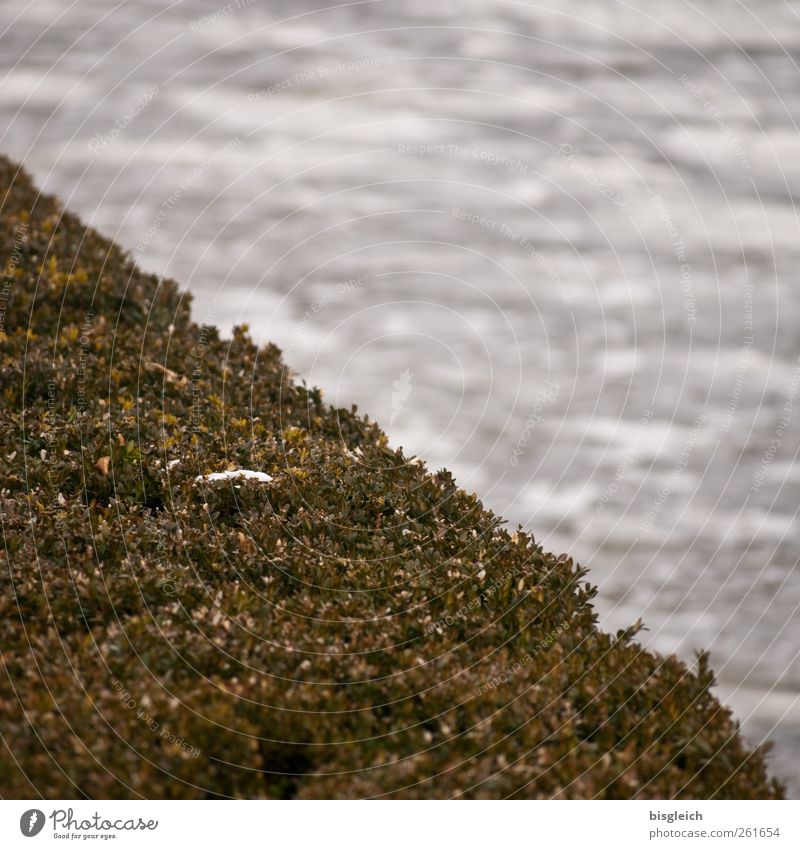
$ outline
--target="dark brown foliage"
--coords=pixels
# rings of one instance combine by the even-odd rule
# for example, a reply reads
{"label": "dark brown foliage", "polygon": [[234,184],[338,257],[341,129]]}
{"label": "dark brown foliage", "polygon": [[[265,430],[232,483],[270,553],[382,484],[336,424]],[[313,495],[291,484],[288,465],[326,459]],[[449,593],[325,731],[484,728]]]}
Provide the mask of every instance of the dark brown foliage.
{"label": "dark brown foliage", "polygon": [[[0,158],[0,257],[10,264],[2,285],[0,456],[2,460],[0,587],[0,732],[0,793],[6,797],[501,797],[570,798],[673,797],[770,798],[781,791],[765,774],[764,752],[747,748],[731,715],[713,696],[705,656],[693,672],[676,658],[655,656],[635,643],[635,628],[612,636],[598,631],[584,572],[569,559],[544,552],[525,532],[511,533],[444,471],[433,474],[389,447],[379,427],[353,410],[333,409],[288,374],[275,346],[256,348],[243,327],[229,340],[191,321],[187,297],[171,282],[141,273],[119,249],[35,190],[13,163]],[[196,481],[196,476],[233,467],[265,471],[274,481]]]}

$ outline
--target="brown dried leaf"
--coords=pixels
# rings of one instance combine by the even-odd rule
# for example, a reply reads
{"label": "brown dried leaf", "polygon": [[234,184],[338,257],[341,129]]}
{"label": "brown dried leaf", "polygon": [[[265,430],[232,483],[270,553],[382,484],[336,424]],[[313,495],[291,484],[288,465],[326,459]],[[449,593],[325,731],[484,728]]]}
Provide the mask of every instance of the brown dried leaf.
{"label": "brown dried leaf", "polygon": [[163,374],[167,382],[172,383],[181,383],[185,382],[185,378],[183,378],[175,372],[156,362],[146,362],[144,365],[145,370],[149,372],[155,372]]}

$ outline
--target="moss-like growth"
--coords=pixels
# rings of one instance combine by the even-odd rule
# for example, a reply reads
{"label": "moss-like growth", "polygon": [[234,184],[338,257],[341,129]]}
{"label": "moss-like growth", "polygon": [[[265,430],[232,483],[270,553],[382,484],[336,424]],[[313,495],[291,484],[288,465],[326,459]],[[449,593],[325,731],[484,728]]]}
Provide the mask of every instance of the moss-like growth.
{"label": "moss-like growth", "polygon": [[[256,347],[243,327],[224,341],[213,328],[192,323],[186,296],[174,284],[140,272],[119,249],[35,190],[14,164],[0,158],[0,255],[7,265],[0,292],[0,455],[3,459],[0,639],[4,669],[0,683],[0,792],[5,797],[493,797],[580,798],[661,797],[772,798],[782,790],[766,776],[763,750],[749,750],[730,714],[710,692],[713,678],[702,655],[694,672],[674,657],[659,657],[635,643],[635,628],[612,636],[599,631],[584,571],[566,557],[551,556],[522,531],[511,532],[445,471],[434,473],[390,447],[378,426],[353,410],[331,409],[316,391],[292,381],[275,346]],[[197,480],[198,476],[235,467],[267,472],[274,480]]]}

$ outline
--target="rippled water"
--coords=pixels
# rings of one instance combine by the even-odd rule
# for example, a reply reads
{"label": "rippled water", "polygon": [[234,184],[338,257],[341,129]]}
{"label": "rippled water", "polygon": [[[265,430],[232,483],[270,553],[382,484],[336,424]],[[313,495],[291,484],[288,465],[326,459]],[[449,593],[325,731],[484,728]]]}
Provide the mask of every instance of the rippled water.
{"label": "rippled water", "polygon": [[332,8],[308,2],[107,3],[4,0],[0,18],[1,150],[23,160],[41,184],[130,251],[145,268],[183,280],[195,296],[197,318],[224,325],[247,321],[255,336],[281,345],[292,368],[341,406],[357,403],[386,426],[394,443],[452,470],[493,509],[530,528],[548,548],[568,551],[591,568],[605,627],[618,628],[644,617],[646,642],[664,652],[711,648],[722,696],[734,706],[752,740],[775,739],[774,770],[798,786],[795,752],[800,741],[800,574],[798,556],[800,246],[795,198],[800,182],[800,3],[764,0],[753,11],[733,2],[630,4],[599,2],[359,2]]}

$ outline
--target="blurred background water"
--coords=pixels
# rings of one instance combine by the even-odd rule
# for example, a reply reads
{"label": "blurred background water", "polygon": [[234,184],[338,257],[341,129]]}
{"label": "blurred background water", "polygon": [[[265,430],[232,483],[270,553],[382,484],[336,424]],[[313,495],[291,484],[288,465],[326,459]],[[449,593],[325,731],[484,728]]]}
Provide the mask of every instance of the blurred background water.
{"label": "blurred background water", "polygon": [[339,405],[357,404],[386,427],[394,444],[454,471],[461,486],[479,492],[485,504],[590,567],[604,627],[615,630],[643,617],[647,645],[691,659],[694,649],[710,647],[722,698],[733,706],[751,740],[774,739],[773,769],[800,794],[796,756],[800,735],[800,572],[798,568],[800,243],[796,197],[800,184],[800,3],[764,0],[755,6],[711,0],[702,4],[553,0],[545,4],[485,0],[324,3],[198,0],[181,3],[4,0],[0,14],[0,150],[23,161],[43,187],[131,252],[145,269],[178,279],[195,295],[195,317],[226,327],[247,321],[255,338],[277,342],[293,370]]}

